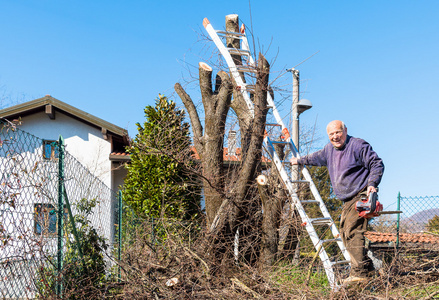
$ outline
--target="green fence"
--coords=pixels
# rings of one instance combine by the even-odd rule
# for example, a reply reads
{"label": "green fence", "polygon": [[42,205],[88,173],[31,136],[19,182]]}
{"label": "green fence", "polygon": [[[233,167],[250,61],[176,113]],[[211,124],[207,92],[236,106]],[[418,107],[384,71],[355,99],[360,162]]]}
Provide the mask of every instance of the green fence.
{"label": "green fence", "polygon": [[133,212],[118,210],[122,203],[120,193],[112,191],[105,184],[92,174],[77,160],[64,149],[62,137],[56,142],[49,143],[17,128],[12,123],[0,123],[0,284],[0,298],[34,298],[40,295],[41,290],[53,290],[61,297],[66,271],[66,260],[74,258],[80,262],[81,255],[81,240],[85,224],[99,236],[105,239],[108,246],[105,250],[105,262],[107,275],[111,269],[117,275],[118,271],[114,266],[117,259],[121,254],[121,220],[132,223],[128,218],[135,218]]}
{"label": "green fence", "polygon": [[399,214],[395,214],[383,215],[377,218],[372,219],[371,224],[371,229],[377,232],[390,233],[399,235],[402,234],[420,234],[424,233],[431,234],[439,234],[439,196],[425,196],[405,197],[398,194],[397,199],[397,205],[396,210],[403,212]]}

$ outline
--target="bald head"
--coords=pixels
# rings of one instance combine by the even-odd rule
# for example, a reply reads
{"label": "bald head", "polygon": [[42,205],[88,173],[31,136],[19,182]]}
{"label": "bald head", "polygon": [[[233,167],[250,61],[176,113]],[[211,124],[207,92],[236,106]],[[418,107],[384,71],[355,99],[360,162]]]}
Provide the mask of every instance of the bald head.
{"label": "bald head", "polygon": [[328,133],[329,128],[332,127],[336,127],[342,129],[340,130],[345,130],[346,128],[346,127],[343,121],[338,120],[334,120],[329,123],[328,124],[326,128],[326,129]]}
{"label": "bald head", "polygon": [[347,135],[347,129],[343,121],[337,120],[335,120],[330,122],[327,126],[327,133],[330,141],[333,146],[338,149],[343,147],[346,141]]}

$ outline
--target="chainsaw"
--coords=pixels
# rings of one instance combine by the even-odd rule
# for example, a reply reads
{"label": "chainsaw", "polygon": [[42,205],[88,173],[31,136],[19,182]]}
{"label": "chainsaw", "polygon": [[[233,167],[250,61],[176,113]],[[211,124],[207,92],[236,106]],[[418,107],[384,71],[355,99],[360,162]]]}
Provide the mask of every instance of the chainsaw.
{"label": "chainsaw", "polygon": [[359,201],[357,201],[356,206],[356,210],[359,214],[360,217],[367,218],[371,218],[379,216],[381,211],[383,210],[383,206],[378,200],[378,194],[375,192],[371,192],[370,191],[369,196],[365,195],[362,195]]}
{"label": "chainsaw", "polygon": [[378,196],[377,192],[370,192],[368,197],[365,192],[356,204],[356,210],[359,214],[360,217],[367,218],[371,218],[379,216],[383,214],[398,214],[403,212],[399,210],[397,211],[383,211],[383,206],[378,200]]}

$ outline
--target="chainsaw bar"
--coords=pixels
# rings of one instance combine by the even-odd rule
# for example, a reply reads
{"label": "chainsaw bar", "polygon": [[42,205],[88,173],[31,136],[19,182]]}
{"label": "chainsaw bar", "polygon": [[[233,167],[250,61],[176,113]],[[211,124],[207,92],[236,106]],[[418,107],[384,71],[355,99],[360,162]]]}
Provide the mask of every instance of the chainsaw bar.
{"label": "chainsaw bar", "polygon": [[378,216],[384,214],[395,214],[404,213],[401,211],[379,211],[381,212],[376,212],[373,214],[378,214]]}

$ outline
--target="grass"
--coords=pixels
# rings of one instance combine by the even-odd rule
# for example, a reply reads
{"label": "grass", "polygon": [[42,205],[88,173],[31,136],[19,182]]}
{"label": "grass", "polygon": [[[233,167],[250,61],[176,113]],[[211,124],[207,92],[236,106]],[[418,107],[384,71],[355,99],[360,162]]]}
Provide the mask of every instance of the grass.
{"label": "grass", "polygon": [[313,271],[308,281],[308,266],[305,259],[300,261],[302,262],[298,264],[294,264],[289,260],[285,260],[278,263],[270,274],[270,281],[285,291],[293,294],[300,290],[313,290],[314,293],[318,294],[323,298],[330,294],[331,290],[329,284],[326,274],[323,269],[313,267]]}

